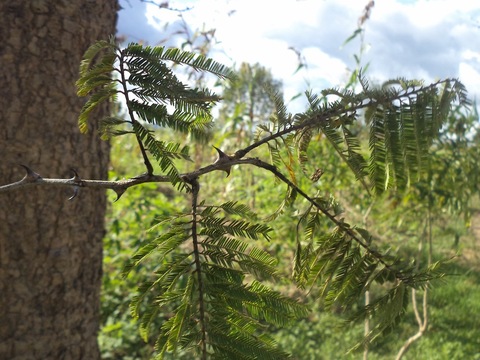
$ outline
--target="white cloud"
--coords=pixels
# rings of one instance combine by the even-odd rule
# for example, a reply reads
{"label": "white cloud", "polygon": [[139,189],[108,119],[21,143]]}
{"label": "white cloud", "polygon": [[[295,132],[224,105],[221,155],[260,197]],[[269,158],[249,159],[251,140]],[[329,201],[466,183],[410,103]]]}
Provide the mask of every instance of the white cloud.
{"label": "white cloud", "polygon": [[[305,91],[308,82],[314,89],[339,85],[346,79],[345,69],[354,67],[353,54],[358,53],[359,41],[353,41],[341,49],[342,42],[357,28],[357,21],[369,0],[200,0],[182,1],[170,1],[170,6],[178,8],[192,7],[183,13],[186,23],[192,28],[216,28],[216,38],[220,41],[213,55],[216,60],[230,64],[245,61],[252,63],[258,62],[271,69],[274,76],[284,81],[286,92],[293,94]],[[364,63],[371,62],[369,75],[380,80],[401,76],[424,79],[428,81],[446,77],[458,77],[464,82],[471,93],[480,94],[478,77],[479,73],[480,1],[464,0],[380,0],[375,3],[366,26],[365,40],[371,49],[364,55]],[[144,8],[146,18],[145,25],[134,16],[136,23],[129,31],[150,28],[145,38],[153,45],[165,36],[164,24],[179,21],[176,13],[147,4]],[[293,75],[298,63],[295,53],[289,49],[290,45],[301,51],[309,67]],[[120,21],[127,22],[129,17],[121,17]]]}
{"label": "white cloud", "polygon": [[309,47],[304,49],[303,54],[308,65],[306,72],[315,79],[324,79],[326,83],[333,84],[338,84],[338,82],[344,79],[347,72],[346,64],[341,60],[328,54],[317,47]]}
{"label": "white cloud", "polygon": [[471,65],[467,63],[459,63],[459,77],[462,81],[468,90],[469,90],[472,97],[476,97],[477,101],[480,101],[480,65],[477,61],[476,68]]}

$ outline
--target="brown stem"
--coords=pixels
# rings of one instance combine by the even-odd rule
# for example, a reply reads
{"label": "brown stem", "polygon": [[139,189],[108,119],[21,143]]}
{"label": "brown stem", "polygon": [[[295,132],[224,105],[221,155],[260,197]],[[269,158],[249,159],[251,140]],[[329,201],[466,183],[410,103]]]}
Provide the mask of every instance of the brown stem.
{"label": "brown stem", "polygon": [[199,188],[200,188],[198,178],[195,178],[190,181],[192,188],[192,235],[194,259],[196,270],[199,293],[199,320],[201,328],[201,337],[202,360],[207,360],[207,343],[206,336],[207,332],[206,329],[205,314],[204,293],[199,246],[198,242],[197,225],[197,208]]}
{"label": "brown stem", "polygon": [[263,168],[273,173],[277,177],[296,191],[320,211],[338,227],[347,234],[365,250],[384,266],[393,272],[398,280],[403,280],[404,276],[393,269],[391,265],[386,262],[383,258],[383,256],[376,251],[372,249],[356,234],[354,230],[341,221],[337,220],[334,215],[331,214],[326,210],[314,199],[308,195],[296,185],[293,183],[285,176],[277,170],[275,166],[269,164],[257,159],[251,159],[253,165]]}

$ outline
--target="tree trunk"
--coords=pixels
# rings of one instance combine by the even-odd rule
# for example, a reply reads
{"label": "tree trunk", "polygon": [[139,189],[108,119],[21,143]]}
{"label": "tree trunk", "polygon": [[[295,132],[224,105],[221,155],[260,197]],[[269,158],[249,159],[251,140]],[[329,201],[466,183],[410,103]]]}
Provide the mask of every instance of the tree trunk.
{"label": "tree trunk", "polygon": [[[73,190],[31,187],[0,195],[0,359],[100,359],[96,338],[99,325],[99,302],[102,262],[102,243],[106,197],[104,191],[82,190],[75,199],[68,201]],[[80,135],[77,126],[77,115],[85,100],[77,98],[75,84],[82,55],[91,43],[115,33],[117,0],[16,0],[0,2],[0,27],[0,185],[20,180],[26,173],[18,164],[25,164],[44,177],[71,177],[73,167],[82,178],[107,178],[109,144],[100,141],[93,126],[88,135]],[[104,112],[109,110],[105,107],[97,113]]]}

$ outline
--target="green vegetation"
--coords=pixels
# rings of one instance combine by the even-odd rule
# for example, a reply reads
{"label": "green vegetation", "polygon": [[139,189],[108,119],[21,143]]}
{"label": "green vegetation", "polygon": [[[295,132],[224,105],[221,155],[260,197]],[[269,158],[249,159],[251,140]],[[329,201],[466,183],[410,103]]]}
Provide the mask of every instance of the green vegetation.
{"label": "green vegetation", "polygon": [[[111,179],[136,176],[146,184],[116,190],[117,196],[110,209],[109,232],[105,240],[105,271],[102,307],[104,318],[100,341],[105,359],[172,358],[268,359],[292,357],[302,359],[337,358],[357,344],[359,349],[368,349],[370,359],[393,357],[408,338],[427,322],[429,329],[409,347],[408,358],[475,358],[479,344],[474,334],[479,331],[479,321],[470,315],[479,308],[478,270],[468,261],[453,260],[443,264],[458,251],[471,251],[466,234],[478,190],[476,114],[467,110],[468,102],[462,85],[455,80],[440,81],[431,85],[399,79],[371,87],[363,77],[355,78],[363,90],[327,89],[320,94],[307,93],[309,107],[303,114],[287,114],[279,85],[259,66],[242,65],[240,75],[204,57],[183,51],[130,45],[121,50],[113,42],[100,42],[87,51],[78,84],[80,95],[92,94],[80,118],[80,128],[85,131],[93,108],[103,101],[122,95],[127,111],[101,121],[103,137],[114,137]],[[180,82],[168,64],[183,64],[225,78],[237,78],[224,91],[227,100],[216,123],[210,115],[211,106],[221,98],[208,89],[192,88]],[[418,313],[411,313],[412,291],[416,294]],[[258,92],[260,82],[266,83],[265,92]],[[219,147],[217,162],[212,144]],[[92,65],[93,58],[100,57],[99,65]],[[345,357],[358,358],[358,352]]]}

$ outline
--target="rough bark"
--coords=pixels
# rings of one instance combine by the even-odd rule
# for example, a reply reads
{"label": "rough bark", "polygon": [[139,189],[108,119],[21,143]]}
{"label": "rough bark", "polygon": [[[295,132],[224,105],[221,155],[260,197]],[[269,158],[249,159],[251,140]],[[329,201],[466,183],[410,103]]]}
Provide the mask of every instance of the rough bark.
{"label": "rough bark", "polygon": [[[33,187],[0,195],[0,359],[96,359],[100,357],[96,339],[99,325],[99,300],[102,260],[102,241],[106,200],[104,190],[85,189],[73,201],[67,201],[72,190]],[[46,177],[65,177],[73,167],[84,178],[107,179],[108,144],[100,141],[94,129],[82,136],[77,129],[77,115],[85,100],[76,97],[75,88],[79,63],[84,52],[91,43],[115,33],[117,0],[15,0],[0,2],[0,65],[0,184],[17,181],[26,174],[18,164],[25,164]]]}

